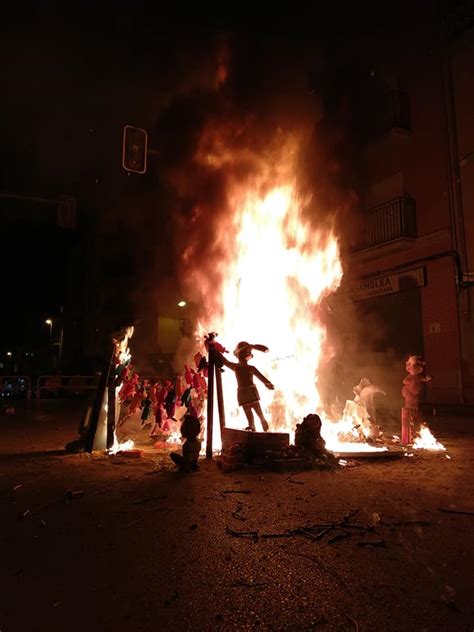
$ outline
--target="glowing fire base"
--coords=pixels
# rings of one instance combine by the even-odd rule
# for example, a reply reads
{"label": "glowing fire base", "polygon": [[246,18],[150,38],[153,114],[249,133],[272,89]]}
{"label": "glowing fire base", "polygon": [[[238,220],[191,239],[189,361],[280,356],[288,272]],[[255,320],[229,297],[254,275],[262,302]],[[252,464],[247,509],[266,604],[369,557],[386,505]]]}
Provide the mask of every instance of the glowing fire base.
{"label": "glowing fire base", "polygon": [[405,456],[405,450],[399,446],[390,446],[383,450],[364,451],[364,444],[360,444],[360,451],[349,451],[339,450],[330,451],[334,456],[338,458],[361,459],[382,459],[399,458]]}

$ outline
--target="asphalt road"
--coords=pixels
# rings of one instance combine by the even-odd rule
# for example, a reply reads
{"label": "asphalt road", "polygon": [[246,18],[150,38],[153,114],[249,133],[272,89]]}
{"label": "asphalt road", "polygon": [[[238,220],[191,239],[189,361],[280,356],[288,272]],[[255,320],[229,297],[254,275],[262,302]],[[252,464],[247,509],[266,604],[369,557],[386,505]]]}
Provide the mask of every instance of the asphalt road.
{"label": "asphalt road", "polygon": [[[38,407],[18,408],[14,417],[1,413],[0,478],[1,511],[0,632],[196,630],[368,631],[474,631],[474,423],[467,419],[437,419],[432,423],[436,434],[446,445],[450,459],[444,454],[425,453],[394,461],[366,461],[332,471],[311,471],[291,474],[252,470],[224,473],[213,462],[203,461],[199,473],[177,475],[165,452],[151,453],[141,460],[95,455],[68,455],[61,452],[65,443],[75,437],[82,405],[45,402]],[[286,532],[317,523],[339,522],[350,511],[350,523],[366,526],[377,523],[376,529],[334,529],[318,539]],[[258,532],[258,537],[237,537],[236,532]],[[80,493],[67,499],[67,490]]]}

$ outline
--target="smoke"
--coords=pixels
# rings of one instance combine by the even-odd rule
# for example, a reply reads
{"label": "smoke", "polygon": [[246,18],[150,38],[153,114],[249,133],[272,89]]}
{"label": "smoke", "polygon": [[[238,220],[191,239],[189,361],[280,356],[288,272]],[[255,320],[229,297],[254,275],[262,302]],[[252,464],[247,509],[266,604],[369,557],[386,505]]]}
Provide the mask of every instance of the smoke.
{"label": "smoke", "polygon": [[[298,138],[298,168],[300,196],[312,199],[306,210],[316,228],[335,228],[344,252],[357,241],[361,224],[357,212],[357,122],[350,107],[351,94],[340,87],[348,84],[351,91],[358,90],[354,80],[347,82],[347,74],[328,63],[320,49],[284,36],[229,33],[193,49],[194,60],[160,109],[153,135],[153,142],[159,149],[158,168],[167,203],[168,234],[172,234],[176,269],[170,271],[189,303],[190,317],[197,320],[205,310],[215,311],[222,273],[218,263],[226,259],[233,235],[221,235],[221,218],[234,212],[229,193],[233,185],[250,183],[256,174],[267,174],[268,187],[274,180],[270,158],[275,148],[281,147],[290,136]],[[395,408],[399,399],[400,361],[395,351],[383,348],[387,332],[375,317],[363,314],[342,289],[329,300],[325,315],[329,351],[321,369],[319,388],[327,404],[353,397],[352,388],[365,376],[388,392],[383,405]],[[175,361],[177,370],[196,350],[194,341],[186,337]]]}
{"label": "smoke", "polygon": [[[319,63],[320,51],[294,39],[271,35],[266,36],[240,33],[238,37],[230,34],[217,40],[209,55],[213,59],[214,80],[210,80],[208,59],[206,80],[200,87],[192,82],[188,91],[181,89],[161,112],[156,127],[155,138],[161,154],[160,168],[175,197],[172,211],[177,259],[180,263],[177,273],[184,292],[193,301],[202,301],[202,287],[210,310],[215,297],[213,290],[219,287],[221,271],[215,263],[224,259],[233,237],[220,234],[221,216],[233,213],[229,192],[235,184],[244,185],[259,175],[262,187],[271,186],[275,175],[270,169],[272,153],[286,143],[289,138],[298,138],[298,163],[300,196],[313,199],[306,209],[314,225],[332,227],[353,206],[356,198],[348,180],[342,182],[346,167],[340,167],[339,155],[344,144],[344,131],[339,120],[324,112],[322,96],[312,88],[310,70]],[[194,282],[199,274],[199,294]]]}

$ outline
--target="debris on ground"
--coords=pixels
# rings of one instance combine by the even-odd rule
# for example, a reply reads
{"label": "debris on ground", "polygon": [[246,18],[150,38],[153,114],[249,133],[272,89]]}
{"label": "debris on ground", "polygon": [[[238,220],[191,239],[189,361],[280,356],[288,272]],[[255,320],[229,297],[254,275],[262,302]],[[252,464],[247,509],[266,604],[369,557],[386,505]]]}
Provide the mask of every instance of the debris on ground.
{"label": "debris on ground", "polygon": [[[363,524],[350,521],[356,515],[357,511],[349,511],[341,520],[331,522],[300,526],[280,532],[268,533],[262,533],[257,530],[243,531],[238,531],[226,525],[226,533],[234,537],[247,539],[251,539],[257,542],[262,539],[290,538],[300,536],[313,541],[318,542],[329,536],[326,541],[328,545],[336,542],[350,538],[354,533],[363,532],[377,534],[376,529],[379,525],[393,528],[397,526],[427,526],[432,524],[431,522],[418,520],[404,520],[396,522],[385,522],[381,521],[379,515],[374,512],[372,524]],[[383,538],[359,541],[356,544],[361,547],[383,547],[387,544]]]}
{"label": "debris on ground", "polygon": [[133,504],[142,504],[158,500],[160,500],[168,498],[168,496],[166,495],[163,495],[159,496],[155,496],[147,498],[140,499],[133,501]]}
{"label": "debris on ground", "polygon": [[245,489],[237,490],[239,489],[231,489],[227,490],[222,490],[221,493],[224,494],[250,494],[251,492],[251,490]]}
{"label": "debris on ground", "polygon": [[84,491],[82,490],[78,490],[74,491],[69,489],[65,492],[64,499],[65,502],[68,503],[73,499],[75,498],[79,498],[84,496]]}
{"label": "debris on ground", "polygon": [[232,512],[232,516],[237,519],[243,521],[247,520],[246,519],[246,517],[241,515],[240,512],[242,511],[243,507],[242,503],[239,502],[236,509]]}
{"label": "debris on ground", "polygon": [[445,513],[468,515],[474,516],[474,511],[444,508],[438,508],[438,511]]}

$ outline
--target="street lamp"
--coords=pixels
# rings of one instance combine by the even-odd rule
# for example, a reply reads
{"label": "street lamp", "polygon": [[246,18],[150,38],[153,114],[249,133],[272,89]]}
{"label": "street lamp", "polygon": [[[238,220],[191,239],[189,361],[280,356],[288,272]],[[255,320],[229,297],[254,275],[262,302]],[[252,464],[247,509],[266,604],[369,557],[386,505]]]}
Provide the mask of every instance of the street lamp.
{"label": "street lamp", "polygon": [[8,351],[9,352],[6,352],[7,357],[11,358],[12,356],[12,352]]}
{"label": "street lamp", "polygon": [[52,327],[53,321],[50,319],[46,319],[45,322],[49,327],[49,344],[51,344],[52,334]]}

